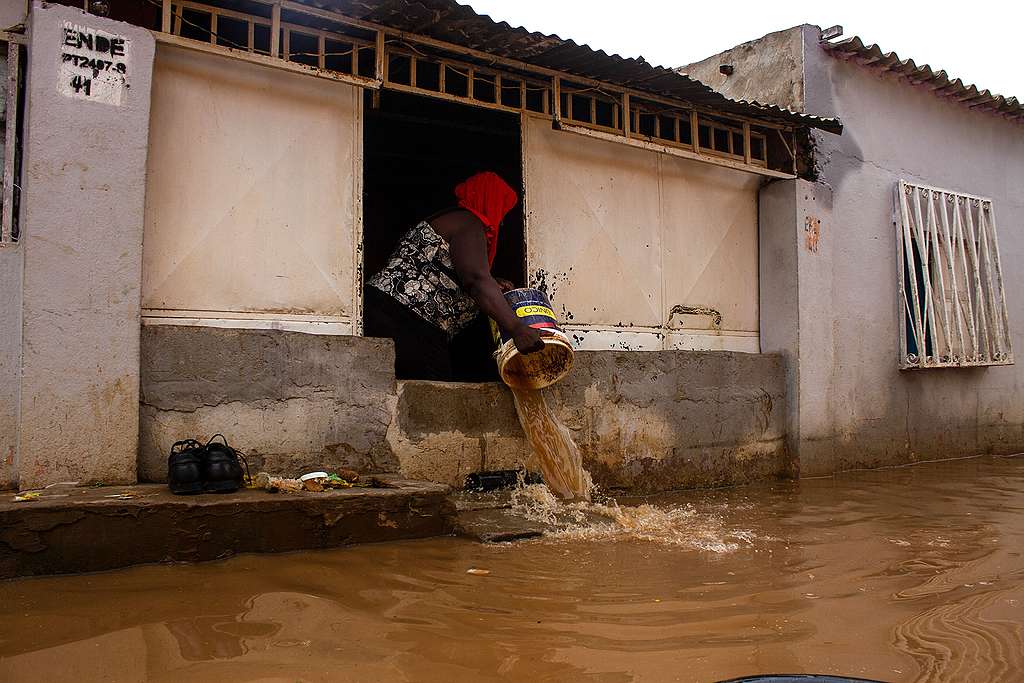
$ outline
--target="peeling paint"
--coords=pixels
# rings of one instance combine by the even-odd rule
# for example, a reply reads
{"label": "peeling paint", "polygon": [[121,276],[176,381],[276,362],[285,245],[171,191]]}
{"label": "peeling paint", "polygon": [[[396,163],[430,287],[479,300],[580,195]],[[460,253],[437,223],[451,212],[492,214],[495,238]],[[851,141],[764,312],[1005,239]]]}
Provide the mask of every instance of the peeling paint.
{"label": "peeling paint", "polygon": [[671,308],[667,325],[670,329],[672,326],[672,318],[676,315],[702,315],[711,316],[713,326],[720,329],[722,321],[722,313],[715,309],[707,306],[676,305]]}
{"label": "peeling paint", "polygon": [[820,219],[816,217],[808,215],[805,219],[804,231],[805,233],[805,246],[808,251],[812,253],[817,253],[820,237]]}

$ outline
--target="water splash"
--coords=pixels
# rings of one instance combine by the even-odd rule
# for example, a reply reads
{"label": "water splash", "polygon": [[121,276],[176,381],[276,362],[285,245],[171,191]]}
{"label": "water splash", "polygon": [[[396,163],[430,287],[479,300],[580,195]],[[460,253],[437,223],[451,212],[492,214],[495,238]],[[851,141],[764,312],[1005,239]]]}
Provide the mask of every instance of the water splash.
{"label": "water splash", "polygon": [[521,479],[511,498],[513,514],[549,526],[548,539],[595,541],[640,541],[716,553],[732,552],[743,545],[752,545],[756,536],[751,531],[727,529],[721,518],[708,512],[698,512],[693,505],[661,507],[655,505],[621,506],[614,499],[591,503],[594,486],[590,475],[583,466],[581,454],[569,431],[552,412],[541,391],[512,388],[518,415],[541,469],[546,484],[526,486]]}
{"label": "water splash", "polygon": [[638,541],[714,553],[728,553],[745,546],[752,546],[759,537],[751,530],[729,528],[719,516],[701,511],[691,504],[668,506],[645,504],[634,506],[623,506],[613,499],[600,502],[575,501],[569,502],[562,501],[544,484],[519,485],[511,495],[512,514],[547,525],[549,529],[545,534],[546,539],[586,541]]}

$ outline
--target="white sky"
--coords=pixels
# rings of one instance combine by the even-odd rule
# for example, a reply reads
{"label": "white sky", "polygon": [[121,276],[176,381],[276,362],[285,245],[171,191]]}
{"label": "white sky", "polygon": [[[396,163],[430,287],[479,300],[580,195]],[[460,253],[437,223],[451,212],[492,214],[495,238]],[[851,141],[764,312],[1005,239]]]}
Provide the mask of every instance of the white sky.
{"label": "white sky", "polygon": [[630,57],[643,56],[649,63],[680,67],[771,32],[804,23],[816,24],[824,28],[837,24],[843,25],[846,37],[858,35],[867,43],[878,43],[884,52],[893,51],[920,64],[924,63],[999,94],[1024,98],[1024,25],[1024,4],[1018,0],[984,0],[912,2],[853,0],[839,3],[822,0],[734,0],[730,2],[699,2],[679,0],[459,0],[492,19],[588,44],[593,48]]}

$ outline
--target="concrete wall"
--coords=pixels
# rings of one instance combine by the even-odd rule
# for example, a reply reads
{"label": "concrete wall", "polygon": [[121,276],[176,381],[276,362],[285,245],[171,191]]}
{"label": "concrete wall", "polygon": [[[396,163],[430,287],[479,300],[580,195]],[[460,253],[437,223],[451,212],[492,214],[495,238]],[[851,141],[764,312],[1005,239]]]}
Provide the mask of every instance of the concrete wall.
{"label": "concrete wall", "polygon": [[[19,244],[0,244],[0,489],[11,488],[16,485],[17,475],[15,462],[17,449],[20,394],[22,275],[23,254]],[[27,3],[9,2],[0,4],[0,29],[23,22]],[[8,114],[5,110],[8,72],[6,44],[0,53],[0,120],[4,125],[0,126],[1,139],[8,121]],[[0,139],[0,159],[4,158],[5,140]],[[0,173],[4,164],[0,160]]]}
{"label": "concrete wall", "polygon": [[[805,212],[822,218],[816,251],[808,255],[809,268],[802,269],[801,308],[814,313],[823,324],[801,327],[801,459],[805,473],[815,473],[851,467],[989,452],[1024,452],[1024,404],[1019,397],[1024,384],[1024,205],[1024,127],[935,95],[931,90],[828,55],[819,45],[816,27],[804,27],[808,112],[840,115],[846,127],[842,137],[816,133],[821,187],[832,200],[809,203]],[[901,179],[991,197],[997,222],[1012,342],[1019,357],[1015,366],[965,369],[896,370],[900,319],[897,307],[897,251],[892,216],[892,188]],[[797,212],[798,225],[807,220]]]}
{"label": "concrete wall", "polygon": [[163,325],[143,327],[139,476],[142,481],[165,481],[167,456],[174,441],[187,438],[207,439],[217,432],[223,433],[231,444],[247,454],[253,475],[259,470],[298,475],[312,470],[346,468],[372,472],[396,471],[397,467],[384,442],[396,400],[393,341],[349,336],[325,336],[273,330],[245,330]]}
{"label": "concrete wall", "polygon": [[28,11],[28,0],[3,0],[0,4],[0,30],[3,30],[14,27],[25,22]]}
{"label": "concrete wall", "polygon": [[[818,27],[804,26],[773,34],[701,62],[689,71],[730,95],[785,105],[801,105],[809,113],[840,117],[846,126],[842,137],[815,132],[818,182],[776,181],[761,193],[762,349],[783,353],[790,360],[790,438],[803,474],[813,475],[848,469],[988,452],[1024,451],[1024,404],[1016,398],[1024,382],[1024,366],[898,371],[896,361],[901,319],[897,305],[897,243],[892,218],[892,189],[900,179],[991,197],[998,225],[1012,340],[1019,353],[1024,346],[1024,297],[1024,204],[1024,127],[983,112],[977,112],[889,74],[833,58],[820,47]],[[727,78],[710,75],[711,64],[734,63],[737,73]],[[803,101],[791,96],[793,82],[803,77]]]}
{"label": "concrete wall", "polygon": [[[36,4],[32,8],[24,171],[25,199],[22,244],[24,263],[23,340],[19,474],[22,488],[66,481],[134,482],[138,427],[138,384],[142,224],[153,40],[147,30],[92,16],[70,7]],[[110,71],[90,80],[91,70],[77,69],[60,57],[68,49],[63,31],[66,24],[124,39],[123,54],[112,60],[124,65],[125,75]],[[76,55],[92,51],[77,48]]]}
{"label": "concrete wall", "polygon": [[[598,352],[578,352],[574,369],[565,381],[548,390],[548,402],[573,433],[595,482],[606,489],[650,491],[741,483],[780,476],[791,470],[785,446],[785,367],[781,356],[717,352]],[[502,385],[470,385],[405,382],[400,385],[398,405],[388,440],[401,464],[403,474],[461,486],[466,474],[481,469],[517,468],[530,461],[530,451],[516,418],[510,392]]]}
{"label": "concrete wall", "polygon": [[[235,330],[205,327],[160,325],[143,327],[140,480],[165,481],[167,454],[174,441],[188,437],[206,439],[219,431],[248,456],[251,470],[295,475],[315,469],[353,468],[364,472],[393,472],[461,487],[466,475],[476,471],[517,468],[530,461],[531,451],[520,428],[509,390],[501,385],[394,381],[392,341],[348,336],[326,336],[271,330]],[[685,352],[579,352],[574,370],[566,380],[549,390],[549,403],[574,434],[589,468],[601,486],[646,491],[747,482],[775,477],[790,470],[784,442],[786,400],[784,362],[779,355]]]}
{"label": "concrete wall", "polygon": [[20,245],[0,246],[0,490],[15,487],[17,483],[16,455],[18,450],[21,358],[22,262],[23,253]]}
{"label": "concrete wall", "polygon": [[761,342],[762,352],[780,354],[786,365],[787,426],[786,435],[789,452],[795,456],[791,460],[793,476],[798,474],[800,395],[799,335],[800,329],[799,262],[800,256],[798,227],[796,223],[798,193],[795,186],[798,181],[777,180],[765,186],[759,195],[759,222]]}
{"label": "concrete wall", "polygon": [[[750,41],[695,63],[678,69],[731,98],[774,104],[797,111],[803,111],[805,106],[804,82],[802,77],[803,59],[803,38],[801,29],[797,27],[769,34],[756,40]],[[728,75],[721,73],[719,67],[724,64],[733,65],[733,73]]]}

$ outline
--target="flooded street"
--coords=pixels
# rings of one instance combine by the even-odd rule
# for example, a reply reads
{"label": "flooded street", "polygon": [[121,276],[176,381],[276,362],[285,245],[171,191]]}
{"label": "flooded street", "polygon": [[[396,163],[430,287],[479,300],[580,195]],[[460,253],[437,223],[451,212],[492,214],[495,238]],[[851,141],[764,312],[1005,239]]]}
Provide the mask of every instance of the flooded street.
{"label": "flooded street", "polygon": [[486,546],[452,538],[363,546],[318,553],[240,557],[199,566],[149,566],[104,574],[0,583],[0,680],[354,680],[487,680],[710,681],[761,673],[830,673],[892,681],[1020,681],[1024,672],[1024,457],[977,459],[652,499],[663,521],[627,519],[616,527],[568,528],[552,537],[511,545]]}

